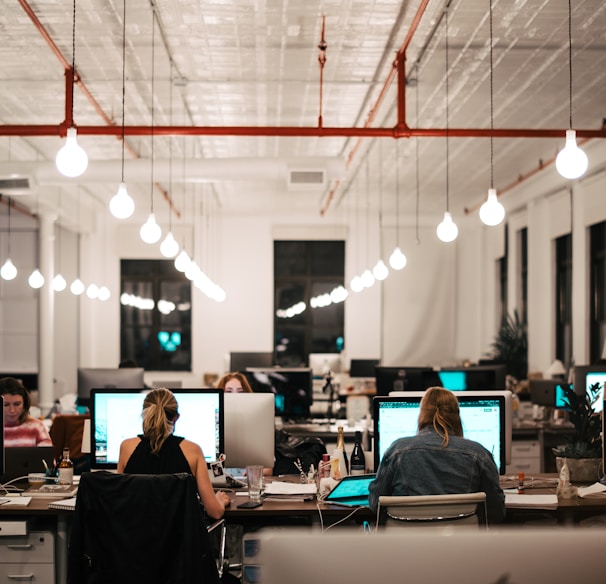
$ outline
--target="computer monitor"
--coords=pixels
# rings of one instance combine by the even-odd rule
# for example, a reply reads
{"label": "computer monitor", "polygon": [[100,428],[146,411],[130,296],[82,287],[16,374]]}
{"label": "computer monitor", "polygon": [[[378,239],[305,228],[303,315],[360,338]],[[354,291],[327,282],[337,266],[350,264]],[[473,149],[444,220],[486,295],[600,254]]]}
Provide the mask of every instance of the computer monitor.
{"label": "computer monitor", "polygon": [[463,390],[502,390],[506,389],[506,366],[503,364],[496,364],[492,365],[474,365],[467,367],[450,367],[441,369],[437,372],[441,382],[442,386],[452,391]]}
{"label": "computer monitor", "polygon": [[354,378],[373,378],[375,375],[375,369],[380,363],[380,359],[350,359],[349,377]]}
{"label": "computer monitor", "polygon": [[273,366],[274,362],[273,352],[230,352],[230,372],[243,372],[248,368],[268,368]]}
{"label": "computer monitor", "polygon": [[224,393],[224,406],[225,468],[243,468],[252,464],[261,465],[267,468],[273,468],[274,464],[275,442],[275,431],[274,398],[272,394],[266,393]]}
{"label": "computer monitor", "polygon": [[432,386],[443,386],[437,372],[431,367],[386,366],[378,366],[375,368],[376,390],[376,395],[381,396],[386,396],[395,391],[423,391]]}
{"label": "computer monitor", "polygon": [[532,404],[543,406],[554,407],[556,399],[556,385],[558,384],[558,380],[552,379],[529,379],[529,390],[530,400]]}
{"label": "computer monitor", "polygon": [[145,387],[144,378],[144,369],[137,367],[124,367],[122,368],[78,368],[77,373],[77,388],[78,400],[80,405],[88,405],[87,402],[90,397],[91,390],[95,388],[121,388],[142,389]]}
{"label": "computer monitor", "polygon": [[310,407],[313,402],[313,377],[311,368],[249,368],[244,372],[254,392],[259,393],[273,393],[275,402],[275,415],[289,419],[304,419],[310,417]]}
{"label": "computer monitor", "polygon": [[329,372],[334,373],[341,373],[341,355],[338,353],[310,353],[308,361],[309,366],[312,370],[314,378],[322,377]]}
{"label": "computer monitor", "polygon": [[[142,433],[142,415],[144,397],[149,390],[100,388],[91,390],[91,469],[116,469],[118,460],[120,444],[124,439],[136,436]],[[175,425],[175,434],[198,444],[202,448],[206,462],[215,462],[224,451],[223,417],[224,413],[224,391],[219,389],[181,389],[173,391],[179,407],[179,418]]]}
{"label": "computer monitor", "polygon": [[[0,434],[0,476],[3,476],[5,472],[4,439],[4,430]],[[4,428],[4,399],[2,395],[0,395],[0,423],[2,424],[2,428]]]}
{"label": "computer monitor", "polygon": [[[589,397],[596,413],[601,412],[603,408],[604,392],[604,385],[606,382],[606,365],[593,365],[575,366],[574,371],[574,391],[579,395],[585,394]],[[599,384],[598,391],[594,394],[590,394],[590,387],[597,383]]]}
{"label": "computer monitor", "polygon": [[[484,392],[468,391],[457,395],[463,429],[464,437],[480,443],[492,453],[500,474],[505,474],[506,465],[511,461],[512,411],[511,391],[494,391]],[[416,435],[421,402],[424,392],[403,392],[398,395],[373,397],[374,431],[374,464],[377,469],[386,450],[396,439]]]}
{"label": "computer monitor", "polygon": [[560,410],[567,410],[569,407],[566,397],[566,390],[568,389],[573,390],[573,385],[565,383],[556,383],[555,386],[554,397],[554,401],[553,405],[555,409]]}

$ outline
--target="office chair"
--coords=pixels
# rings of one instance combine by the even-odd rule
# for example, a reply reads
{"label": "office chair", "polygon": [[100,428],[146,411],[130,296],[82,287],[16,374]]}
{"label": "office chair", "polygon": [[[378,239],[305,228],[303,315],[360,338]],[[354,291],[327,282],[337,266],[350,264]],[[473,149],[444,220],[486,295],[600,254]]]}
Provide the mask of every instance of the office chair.
{"label": "office chair", "polygon": [[73,584],[113,583],[128,584],[188,584],[193,583],[216,584],[220,582],[218,563],[222,571],[223,557],[213,549],[209,532],[218,533],[219,545],[224,547],[223,521],[215,522],[208,528],[203,508],[199,500],[194,479],[190,474],[142,475],[96,472],[81,474],[70,537],[68,556],[68,583]]}
{"label": "office chair", "polygon": [[487,528],[486,495],[483,491],[474,493],[415,496],[380,496],[377,511],[376,528],[406,527],[442,529],[446,527]]}

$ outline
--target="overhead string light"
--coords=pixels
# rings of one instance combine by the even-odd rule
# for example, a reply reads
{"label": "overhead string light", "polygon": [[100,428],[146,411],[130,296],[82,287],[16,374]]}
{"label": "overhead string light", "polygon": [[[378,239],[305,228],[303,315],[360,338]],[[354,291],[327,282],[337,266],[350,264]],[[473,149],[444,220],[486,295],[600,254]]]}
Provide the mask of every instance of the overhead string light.
{"label": "overhead string light", "polygon": [[400,162],[399,157],[400,141],[399,138],[396,142],[395,166],[396,178],[396,246],[390,256],[389,261],[390,266],[395,270],[402,270],[406,265],[407,259],[400,247],[400,224],[399,220],[400,216],[399,201],[400,203],[399,186],[400,181],[399,178],[399,164]]}
{"label": "overhead string light", "polygon": [[88,164],[88,157],[85,151],[77,142],[77,131],[73,123],[73,117],[74,87],[76,73],[75,64],[76,13],[76,0],[73,0],[72,44],[71,90],[71,96],[70,127],[67,131],[66,141],[64,145],[58,152],[55,160],[56,166],[60,173],[71,178],[77,177],[83,174],[87,168]]}
{"label": "overhead string light", "polygon": [[489,226],[495,226],[501,223],[505,216],[505,210],[502,204],[498,201],[496,189],[494,187],[494,153],[493,146],[494,138],[493,134],[494,130],[494,115],[493,92],[493,21],[492,0],[489,0],[489,15],[490,37],[490,126],[491,130],[490,137],[490,187],[488,191],[487,199],[480,208],[479,213],[480,218],[483,223]]}
{"label": "overhead string light", "polygon": [[8,204],[8,254],[6,260],[0,269],[0,276],[5,280],[9,281],[15,279],[18,273],[17,269],[13,263],[10,256],[11,256],[11,210],[12,202],[10,198],[7,198]]}
{"label": "overhead string light", "polygon": [[[77,240],[77,276],[72,282],[70,286],[70,290],[74,295],[79,296],[85,291],[85,286],[80,277],[80,267],[81,263],[80,259],[81,253],[81,237],[78,233]],[[80,193],[79,188],[77,194],[78,199],[77,204],[77,224],[80,225]]]}
{"label": "overhead string light", "polygon": [[378,216],[379,238],[379,259],[375,265],[372,272],[376,280],[381,281],[385,280],[389,276],[389,271],[382,258],[382,197],[383,185],[382,178],[383,174],[382,169],[382,149],[381,151],[382,143],[380,141],[378,150],[379,168],[379,209]]}
{"label": "overhead string light", "polygon": [[116,195],[110,200],[109,207],[111,214],[118,219],[125,219],[131,216],[135,209],[135,205],[134,201],[127,191],[124,168],[125,168],[124,158],[125,144],[125,64],[126,42],[126,0],[124,0],[123,5],[122,58],[122,113],[121,136],[121,180]]}
{"label": "overhead string light", "polygon": [[569,128],[566,132],[566,140],[564,148],[559,152],[556,158],[556,169],[562,177],[569,179],[575,179],[581,177],[586,171],[588,167],[588,158],[584,151],[578,147],[576,140],[576,131],[572,129],[572,88],[573,84],[572,59],[572,17],[571,0],[568,0],[568,37],[569,67]]}
{"label": "overhead string light", "polygon": [[[366,201],[366,261],[368,266],[368,252],[370,243],[369,230],[370,201],[369,186],[370,185],[369,158],[367,152],[365,163]],[[362,284],[366,288],[372,287],[375,283],[375,277],[369,268],[366,268],[361,275]]]}
{"label": "overhead string light", "polygon": [[448,49],[448,8],[446,8],[444,13],[445,15],[445,50],[446,56],[445,60],[446,64],[445,86],[446,90],[446,134],[445,138],[446,146],[446,210],[442,221],[438,226],[436,231],[439,239],[446,243],[454,241],[458,235],[458,228],[454,222],[451,214],[449,210],[449,72]]}
{"label": "overhead string light", "polygon": [[154,80],[155,58],[155,24],[156,18],[155,9],[152,5],[152,63],[151,86],[151,134],[150,155],[151,181],[150,188],[151,210],[149,217],[140,230],[141,239],[146,243],[151,244],[155,243],[161,239],[161,227],[157,224],[154,212]]}

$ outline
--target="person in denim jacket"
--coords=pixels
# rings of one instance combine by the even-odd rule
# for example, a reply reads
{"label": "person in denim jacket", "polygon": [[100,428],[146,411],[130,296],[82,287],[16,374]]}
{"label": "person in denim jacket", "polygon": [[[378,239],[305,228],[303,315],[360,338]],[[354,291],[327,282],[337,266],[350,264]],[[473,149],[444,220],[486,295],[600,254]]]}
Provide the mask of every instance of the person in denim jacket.
{"label": "person in denim jacket", "polygon": [[385,453],[377,471],[376,479],[371,483],[369,501],[371,509],[377,510],[379,496],[398,496],[471,493],[482,491],[486,493],[487,516],[490,523],[501,522],[505,516],[505,496],[500,486],[498,469],[490,452],[479,443],[464,438],[457,399],[451,391],[440,387],[432,387],[427,390],[422,398],[418,424],[418,433],[412,437],[401,438],[393,442]]}

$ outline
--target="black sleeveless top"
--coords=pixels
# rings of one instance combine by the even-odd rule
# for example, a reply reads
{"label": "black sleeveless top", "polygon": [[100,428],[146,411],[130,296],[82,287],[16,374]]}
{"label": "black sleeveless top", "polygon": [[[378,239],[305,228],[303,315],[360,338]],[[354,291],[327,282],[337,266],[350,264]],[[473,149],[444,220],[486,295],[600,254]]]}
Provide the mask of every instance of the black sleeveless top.
{"label": "black sleeveless top", "polygon": [[158,454],[152,454],[150,443],[143,435],[138,435],[141,441],[131,455],[125,467],[124,473],[139,474],[160,474],[187,473],[191,474],[191,470],[189,464],[180,447],[181,441],[185,438],[170,435],[163,444]]}

